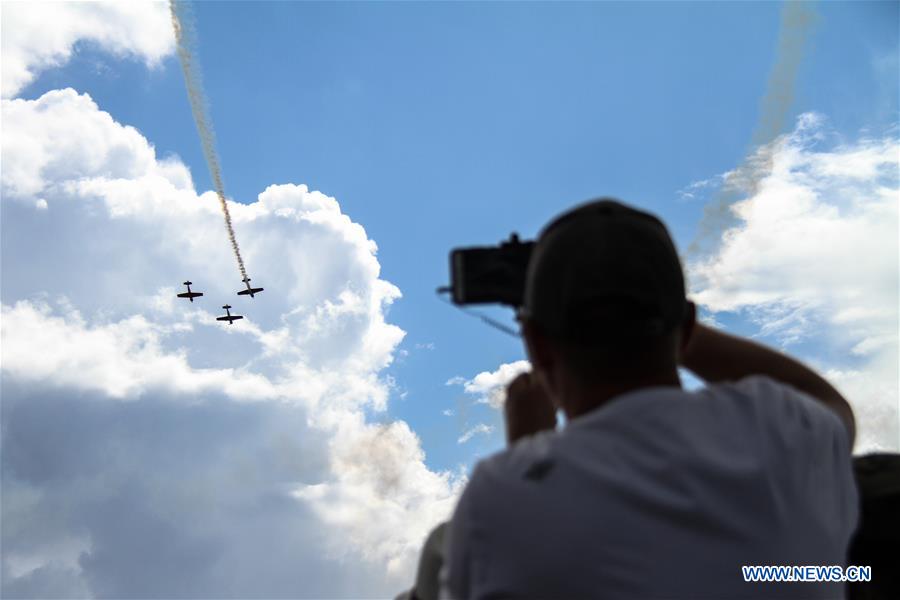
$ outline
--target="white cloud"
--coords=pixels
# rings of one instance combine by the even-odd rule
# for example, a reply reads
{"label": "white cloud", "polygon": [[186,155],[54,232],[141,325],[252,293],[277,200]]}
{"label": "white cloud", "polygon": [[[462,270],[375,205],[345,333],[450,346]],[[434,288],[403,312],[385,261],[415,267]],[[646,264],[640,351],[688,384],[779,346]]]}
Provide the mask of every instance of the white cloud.
{"label": "white cloud", "polygon": [[[136,129],[116,123],[108,113],[100,111],[88,94],[80,95],[72,89],[50,91],[36,100],[15,99],[3,101],[4,129],[4,144],[2,189],[4,196],[31,200],[39,196],[50,209],[54,206],[49,194],[55,187],[122,183],[123,191],[131,193],[120,199],[111,197],[110,212],[117,216],[127,214],[129,208],[145,211],[174,210],[166,202],[155,202],[150,206],[143,206],[135,195],[138,191],[128,187],[128,182],[139,177],[148,183],[193,193],[192,182],[188,170],[178,160],[158,160],[154,149]],[[41,131],[41,136],[30,135],[35,130]]]}
{"label": "white cloud", "polygon": [[737,222],[722,231],[720,247],[712,254],[689,265],[694,299],[714,312],[740,311],[758,323],[761,336],[772,337],[787,345],[804,342],[817,346],[828,360],[811,355],[808,360],[818,360],[848,396],[860,421],[857,451],[900,448],[900,408],[898,404],[898,283],[900,279],[898,264],[898,162],[900,142],[894,137],[868,138],[823,148],[831,137],[821,115],[802,115],[794,132],[774,142],[770,171],[763,173],[755,194],[730,207]]}
{"label": "white cloud", "polygon": [[2,7],[2,33],[0,47],[2,54],[2,78],[0,85],[4,99],[15,96],[43,70],[65,64],[76,50],[77,42],[94,43],[117,55],[139,58],[152,68],[175,49],[174,35],[166,2],[108,2],[3,2]]}
{"label": "white cloud", "polygon": [[687,201],[696,199],[697,195],[708,189],[717,187],[722,185],[725,180],[725,176],[718,176],[693,182],[676,192],[680,200]]}
{"label": "white cloud", "polygon": [[[302,486],[294,490],[295,497],[308,500],[321,520],[347,536],[353,547],[364,549],[365,556],[380,563],[386,562],[388,575],[410,577],[428,531],[451,514],[464,481],[448,472],[437,474],[424,467],[424,457],[418,437],[402,422],[380,425],[363,424],[360,419],[345,419],[332,439],[331,450],[332,470],[337,476],[333,482]],[[327,546],[334,551],[346,551],[346,540],[332,539]]]}
{"label": "white cloud", "polygon": [[530,370],[530,363],[524,359],[510,363],[501,364],[494,372],[488,371],[479,373],[473,378],[468,380],[459,376],[453,378],[447,381],[446,385],[463,385],[465,393],[476,396],[476,402],[486,404],[496,409],[501,408],[505,397],[505,388],[515,377],[522,373]]}
{"label": "white cloud", "polygon": [[[364,596],[392,594],[412,582],[418,546],[430,528],[450,513],[462,480],[458,475],[428,470],[418,437],[403,423],[367,424],[364,413],[384,411],[393,382],[382,372],[391,362],[405,332],[387,322],[386,312],[401,292],[381,278],[376,245],[341,209],[336,200],[300,185],[270,185],[254,203],[229,205],[251,278],[267,290],[252,300],[234,295],[240,283],[214,193],[196,194],[187,169],[176,159],[160,160],[144,136],[101,112],[89,96],[59,89],[34,100],[2,100],[2,240],[3,520],[3,596],[102,596],[189,597]],[[214,320],[225,300],[246,317],[232,327]],[[173,298],[185,278],[206,295],[193,304]]]}
{"label": "white cloud", "polygon": [[495,431],[495,427],[482,423],[480,423],[464,432],[457,440],[458,444],[463,444],[469,441],[476,435],[480,434],[489,435]]}
{"label": "white cloud", "polygon": [[3,305],[3,344],[11,350],[3,352],[3,373],[19,381],[62,388],[101,392],[116,399],[136,398],[151,389],[190,394],[223,391],[234,398],[274,398],[276,389],[265,377],[240,369],[194,369],[189,364],[185,352],[177,349],[166,351],[161,343],[167,334],[190,331],[190,324],[183,328],[151,322],[141,314],[93,327],[87,325],[79,312],[65,304],[58,314],[47,304],[22,300],[11,306]]}

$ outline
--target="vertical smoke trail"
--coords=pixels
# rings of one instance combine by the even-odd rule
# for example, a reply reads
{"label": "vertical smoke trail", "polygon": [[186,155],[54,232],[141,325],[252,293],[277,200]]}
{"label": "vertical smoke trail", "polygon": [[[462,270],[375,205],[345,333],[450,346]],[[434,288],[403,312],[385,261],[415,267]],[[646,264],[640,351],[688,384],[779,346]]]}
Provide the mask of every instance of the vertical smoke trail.
{"label": "vertical smoke trail", "polygon": [[803,51],[817,15],[811,2],[786,2],[782,10],[777,56],[777,61],[770,75],[766,93],[761,102],[762,107],[760,121],[754,134],[753,145],[762,145],[770,142],[783,131],[788,111],[793,103],[796,79],[803,56]]}
{"label": "vertical smoke trail", "polygon": [[204,154],[222,210],[229,239],[243,280],[247,278],[246,270],[235,235],[225,196],[215,141],[215,135],[206,113],[207,102],[202,90],[202,81],[199,69],[194,62],[191,50],[193,38],[190,16],[184,3],[170,0],[170,11],[173,28],[176,36],[178,53],[195,122],[201,141]]}
{"label": "vertical smoke trail", "polygon": [[698,235],[687,252],[694,255],[710,249],[707,244],[721,239],[721,233],[734,221],[730,206],[742,198],[751,197],[757,193],[760,181],[772,170],[774,153],[779,149],[779,136],[785,127],[787,116],[794,99],[796,78],[810,31],[817,15],[812,2],[786,1],[782,9],[776,61],[770,74],[765,94],[761,101],[761,114],[752,138],[750,153],[738,167],[727,175],[720,189],[708,205],[704,207],[704,214]]}

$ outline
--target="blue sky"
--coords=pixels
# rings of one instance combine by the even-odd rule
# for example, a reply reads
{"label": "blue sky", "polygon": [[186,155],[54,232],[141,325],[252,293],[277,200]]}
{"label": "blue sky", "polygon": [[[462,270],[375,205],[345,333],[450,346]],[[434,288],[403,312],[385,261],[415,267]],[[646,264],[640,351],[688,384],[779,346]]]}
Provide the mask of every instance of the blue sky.
{"label": "blue sky", "polygon": [[[434,352],[417,352],[391,369],[408,398],[391,406],[396,415],[435,433],[423,439],[430,462],[443,469],[459,459],[456,424],[441,418],[440,409],[455,407],[458,390],[443,385],[449,379],[522,358],[520,344],[439,302],[432,291],[447,279],[447,253],[451,247],[494,243],[515,230],[532,237],[551,216],[581,200],[609,194],[653,210],[665,218],[681,248],[690,244],[702,213],[703,203],[678,202],[677,189],[737,166],[748,151],[777,47],[779,3],[608,4],[200,3],[193,7],[200,60],[229,196],[248,203],[270,183],[301,182],[338,199],[344,209],[378,244],[383,276],[401,289],[405,297],[391,308],[390,319],[409,333],[404,347],[434,343]],[[897,47],[897,5],[885,3],[822,3],[803,62],[791,116],[811,109],[825,113],[836,130],[853,137],[862,129],[883,130],[896,120],[897,93],[876,66]],[[46,73],[23,93],[26,98],[64,85],[87,90],[103,109],[144,133],[162,155],[176,154],[189,165],[198,188],[211,188],[176,60],[169,58],[160,70],[148,72],[142,64],[114,61],[88,44],[66,68]],[[263,265],[248,265],[252,272],[264,274]]]}
{"label": "blue sky", "polygon": [[[403,420],[419,438],[426,468],[433,472],[458,472],[503,444],[502,426],[497,411],[477,401],[478,389],[446,384],[456,376],[466,381],[524,358],[521,343],[440,302],[433,289],[448,282],[447,255],[453,246],[494,244],[514,230],[532,237],[555,213],[600,194],[614,196],[656,212],[667,222],[681,250],[698,236],[705,205],[716,196],[717,182],[687,189],[737,168],[751,150],[772,68],[779,62],[780,3],[424,3],[204,2],[193,5],[197,47],[228,196],[249,205],[271,184],[303,184],[337,200],[340,209],[376,243],[380,277],[403,292],[386,310],[386,321],[406,334],[390,352],[391,364],[372,372],[388,385],[387,409],[363,405],[369,424]],[[823,173],[816,206],[845,207],[847,193],[896,188],[896,147],[898,112],[898,4],[890,2],[818,3],[781,133],[812,173]],[[71,56],[51,68],[36,68],[36,77],[11,96],[28,101],[67,87],[86,94],[118,123],[133,126],[155,149],[158,158],[174,158],[187,166],[198,194],[211,188],[177,59],[170,51],[151,67],[139,48],[124,57],[100,36],[76,36]],[[782,347],[847,380],[846,386],[891,388],[879,410],[896,420],[896,376],[878,379],[884,356],[848,351],[876,335],[833,336],[825,330],[847,316],[848,306],[808,300],[818,281],[793,287],[777,256],[751,267],[759,287],[734,292],[721,279],[741,261],[724,250],[712,257],[716,267],[693,279],[708,295],[704,310],[723,326]],[[25,230],[34,222],[4,200],[4,273],[36,270],[43,257],[18,252],[10,227]],[[68,297],[90,325],[104,309],[100,300],[78,304],[76,291],[13,283],[4,276],[3,309],[46,292]],[[246,266],[254,282],[267,287],[261,302],[288,293],[278,287],[282,266],[277,252]],[[176,338],[196,367],[227,362],[213,357],[222,340],[199,332]],[[195,265],[171,272],[154,271],[149,290],[213,278]],[[875,161],[874,176],[842,173],[836,182],[833,167],[859,155]],[[239,243],[260,245],[269,231],[236,223]],[[230,259],[224,232],[206,250],[224,264]],[[853,329],[879,331],[896,320],[896,302],[887,316]],[[894,167],[866,154],[873,143],[894,152]],[[459,444],[462,434],[480,423],[497,429]],[[896,357],[896,331],[889,332],[878,348]],[[791,215],[799,232],[823,212]],[[900,445],[890,427],[872,447]],[[4,8],[4,35],[22,17]],[[153,316],[152,312],[107,308],[110,314]],[[797,124],[809,113],[819,117],[807,130]],[[4,369],[5,384],[21,386],[15,373]],[[856,213],[841,213],[840,223],[857,224]],[[896,253],[896,236],[877,247]],[[742,231],[750,235],[756,225],[747,218]],[[887,298],[898,299],[894,276]],[[254,362],[235,347],[231,356]],[[289,233],[272,243],[293,244]],[[896,191],[886,204],[896,211]]]}

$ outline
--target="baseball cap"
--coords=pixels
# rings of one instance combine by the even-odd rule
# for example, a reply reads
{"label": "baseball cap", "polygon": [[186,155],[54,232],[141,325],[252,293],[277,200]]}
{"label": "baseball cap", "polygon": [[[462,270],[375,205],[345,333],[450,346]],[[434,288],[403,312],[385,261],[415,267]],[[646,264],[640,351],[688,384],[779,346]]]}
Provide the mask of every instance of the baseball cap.
{"label": "baseball cap", "polygon": [[687,304],[683,272],[675,246],[664,224],[652,214],[633,208],[613,199],[604,198],[586,203],[562,214],[546,226],[539,237],[528,266],[524,301],[519,315],[536,323],[550,335],[572,342],[650,338],[668,333],[683,320]]}

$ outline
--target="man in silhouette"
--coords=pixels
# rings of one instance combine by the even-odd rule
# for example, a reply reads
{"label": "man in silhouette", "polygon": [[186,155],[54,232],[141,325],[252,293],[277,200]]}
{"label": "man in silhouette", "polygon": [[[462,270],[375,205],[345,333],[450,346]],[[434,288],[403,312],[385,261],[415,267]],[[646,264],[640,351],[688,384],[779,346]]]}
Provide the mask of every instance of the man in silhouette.
{"label": "man in silhouette", "polygon": [[[449,524],[443,587],[445,595],[461,599],[513,597],[556,598],[687,598],[834,597],[843,595],[842,583],[756,583],[744,581],[742,565],[844,565],[848,541],[856,525],[857,501],[851,465],[855,418],[846,400],[817,373],[781,353],[696,322],[694,305],[686,299],[683,273],[675,247],[664,225],[656,217],[609,199],[585,204],[558,217],[542,231],[530,262],[520,321],[532,370],[510,383],[504,410],[510,447],[478,464]],[[691,392],[682,388],[678,367],[686,368],[708,385]],[[557,431],[556,410],[565,413],[566,425]]]}

